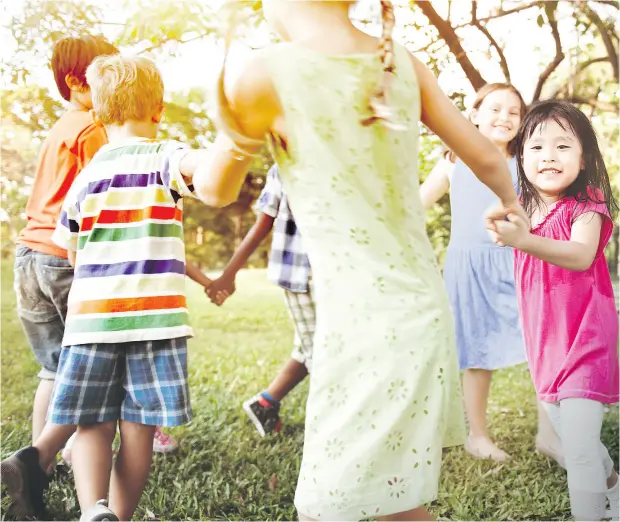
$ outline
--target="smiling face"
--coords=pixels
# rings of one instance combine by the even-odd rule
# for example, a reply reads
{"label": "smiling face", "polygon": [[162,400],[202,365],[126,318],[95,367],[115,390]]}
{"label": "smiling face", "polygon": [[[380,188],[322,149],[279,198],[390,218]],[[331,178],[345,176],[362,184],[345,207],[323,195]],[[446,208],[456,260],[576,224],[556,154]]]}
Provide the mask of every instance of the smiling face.
{"label": "smiling face", "polygon": [[522,102],[520,98],[516,93],[509,89],[499,89],[493,91],[486,95],[478,107],[473,110],[471,116],[471,121],[477,126],[481,133],[499,146],[504,147],[516,136],[521,122]]}
{"label": "smiling face", "polygon": [[539,125],[524,143],[523,150],[523,168],[526,177],[544,199],[551,201],[559,199],[564,193],[576,180],[583,167],[583,150],[579,140],[572,130],[567,121],[547,120]]}

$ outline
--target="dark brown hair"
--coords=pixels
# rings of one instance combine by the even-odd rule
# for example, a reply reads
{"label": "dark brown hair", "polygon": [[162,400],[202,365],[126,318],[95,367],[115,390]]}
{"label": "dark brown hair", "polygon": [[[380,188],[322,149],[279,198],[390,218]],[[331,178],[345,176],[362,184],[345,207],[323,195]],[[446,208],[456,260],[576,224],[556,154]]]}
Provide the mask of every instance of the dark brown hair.
{"label": "dark brown hair", "polygon": [[523,202],[523,206],[527,214],[531,216],[536,208],[542,208],[544,204],[538,192],[525,174],[523,166],[523,153],[526,141],[540,128],[549,122],[554,121],[564,130],[570,130],[579,141],[582,149],[582,158],[583,166],[574,182],[568,187],[564,195],[566,197],[573,197],[583,205],[589,201],[605,204],[612,218],[618,213],[618,204],[613,194],[608,173],[600,150],[595,132],[590,121],[583,112],[568,102],[557,100],[547,100],[536,103],[528,112],[522,124],[516,139],[516,152],[519,192]]}
{"label": "dark brown hair", "polygon": [[102,37],[98,36],[83,36],[79,38],[65,38],[60,40],[55,44],[51,61],[51,67],[53,71],[56,84],[61,95],[65,100],[69,101],[71,92],[65,80],[67,74],[73,74],[86,90],[88,86],[85,75],[86,70],[93,60],[100,55],[107,55],[119,53],[116,48]]}

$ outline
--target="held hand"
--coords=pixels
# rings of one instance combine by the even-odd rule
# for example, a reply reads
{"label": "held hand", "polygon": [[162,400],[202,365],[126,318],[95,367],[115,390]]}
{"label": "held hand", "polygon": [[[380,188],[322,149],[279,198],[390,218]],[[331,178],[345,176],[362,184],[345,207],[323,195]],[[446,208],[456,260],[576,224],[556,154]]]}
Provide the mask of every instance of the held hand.
{"label": "held hand", "polygon": [[205,289],[205,292],[209,297],[213,303],[219,306],[231,295],[235,292],[235,282],[234,278],[224,276],[220,276],[219,278],[215,279],[209,287]]}
{"label": "held hand", "polygon": [[508,221],[504,220],[498,220],[494,222],[495,230],[490,232],[495,242],[501,246],[510,246],[514,248],[521,249],[527,240],[530,234],[530,229],[529,222],[527,222],[519,215],[511,213],[507,215]]}
{"label": "held hand", "polygon": [[485,217],[486,228],[492,232],[496,232],[496,222],[501,221],[506,221],[509,214],[513,214],[521,218],[529,230],[530,226],[530,221],[519,201],[515,199],[514,201],[507,204],[502,202],[501,202],[487,210]]}

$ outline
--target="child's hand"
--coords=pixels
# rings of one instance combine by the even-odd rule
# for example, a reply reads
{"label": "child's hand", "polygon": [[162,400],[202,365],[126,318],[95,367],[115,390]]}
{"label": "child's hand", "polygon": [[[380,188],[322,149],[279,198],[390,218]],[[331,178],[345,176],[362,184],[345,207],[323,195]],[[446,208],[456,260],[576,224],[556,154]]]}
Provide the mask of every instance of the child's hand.
{"label": "child's hand", "polygon": [[529,231],[530,223],[529,218],[520,203],[516,200],[511,204],[505,205],[501,202],[489,209],[485,214],[486,228],[491,231],[496,231],[496,223],[499,221],[505,220],[509,214],[514,214],[522,219],[527,225]]}
{"label": "child's hand", "polygon": [[219,306],[223,304],[226,299],[235,292],[235,282],[234,278],[228,277],[223,275],[213,281],[209,287],[205,289],[205,292],[209,297],[213,303]]}
{"label": "child's hand", "polygon": [[494,229],[490,232],[495,242],[501,246],[510,246],[514,248],[521,249],[526,242],[530,234],[530,230],[529,223],[525,221],[522,217],[511,213],[507,217],[508,221],[504,220],[498,220],[494,221]]}

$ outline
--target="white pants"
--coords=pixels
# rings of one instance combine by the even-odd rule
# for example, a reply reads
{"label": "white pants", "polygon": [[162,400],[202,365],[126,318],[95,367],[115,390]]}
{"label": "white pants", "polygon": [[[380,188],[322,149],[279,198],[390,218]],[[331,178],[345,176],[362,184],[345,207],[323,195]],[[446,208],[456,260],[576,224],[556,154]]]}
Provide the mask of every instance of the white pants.
{"label": "white pants", "polygon": [[578,520],[601,520],[605,515],[606,504],[607,480],[613,470],[613,462],[606,448],[600,441],[600,436],[605,405],[594,400],[577,398],[563,400],[558,403],[542,403],[561,441],[563,453],[565,457],[570,501],[572,515]]}

